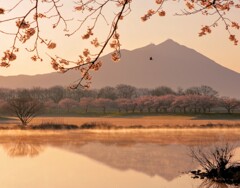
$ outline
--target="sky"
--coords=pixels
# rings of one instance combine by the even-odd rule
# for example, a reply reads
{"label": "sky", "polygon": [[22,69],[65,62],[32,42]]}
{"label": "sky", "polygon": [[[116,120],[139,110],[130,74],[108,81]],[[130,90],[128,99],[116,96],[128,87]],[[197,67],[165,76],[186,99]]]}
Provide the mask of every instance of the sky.
{"label": "sky", "polygon": [[[121,48],[131,50],[151,44],[151,43],[158,44],[168,39],[172,39],[180,44],[196,50],[221,65],[240,73],[240,52],[239,54],[240,46],[235,46],[228,38],[229,36],[223,24],[221,24],[213,30],[211,34],[201,37],[198,36],[201,26],[213,23],[216,17],[212,16],[193,15],[189,16],[176,16],[173,14],[181,12],[182,7],[175,2],[169,1],[165,9],[167,13],[165,17],[154,16],[146,22],[141,22],[141,17],[146,13],[148,9],[156,9],[155,0],[133,0],[131,7],[131,12],[124,20],[120,22],[119,29],[121,44]],[[17,60],[12,62],[11,66],[7,68],[0,68],[0,75],[4,76],[11,75],[27,74],[28,75],[42,74],[55,71],[51,68],[50,59],[47,54],[54,55],[56,54],[60,56],[75,60],[84,49],[89,47],[89,42],[80,40],[84,32],[78,32],[70,37],[65,37],[63,31],[63,24],[60,24],[60,27],[54,30],[46,21],[42,21],[40,26],[42,27],[41,33],[58,44],[55,50],[48,50],[44,47],[40,47],[40,53],[44,59],[43,62],[34,62],[30,60],[30,54],[26,52],[25,48],[31,48],[31,45],[25,44],[19,44],[20,50]],[[69,0],[62,0],[64,6],[60,9],[67,18],[71,18],[76,16],[77,12],[72,11],[75,4],[71,4]],[[12,45],[13,38],[8,35],[0,34],[0,54],[1,54]],[[95,33],[101,40],[107,33],[107,25],[103,19],[97,24]],[[19,15],[26,12],[28,6],[33,6],[27,0],[28,5],[19,6],[12,14],[12,16]],[[116,12],[110,6],[105,11],[106,17],[109,21],[111,16]],[[9,25],[0,23],[0,30],[5,29],[14,31],[14,27]],[[0,0],[0,7],[12,7],[10,1]],[[239,19],[240,11],[235,11],[229,12],[229,17]],[[78,21],[70,24],[70,30],[80,23]],[[111,52],[111,48],[107,48],[104,53],[105,54]],[[1,14],[0,16],[0,21],[4,18]],[[18,2],[17,0],[11,1],[11,2],[11,3]],[[86,27],[83,27],[83,31],[86,31]]]}

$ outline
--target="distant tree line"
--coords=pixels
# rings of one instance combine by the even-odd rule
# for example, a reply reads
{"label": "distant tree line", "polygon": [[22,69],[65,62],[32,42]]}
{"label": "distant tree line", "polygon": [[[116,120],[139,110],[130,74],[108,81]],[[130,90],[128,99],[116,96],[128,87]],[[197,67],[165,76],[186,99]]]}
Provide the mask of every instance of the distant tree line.
{"label": "distant tree line", "polygon": [[[66,112],[64,113],[73,112],[89,112],[90,110],[101,111],[104,113],[111,111],[130,113],[131,112],[153,112],[157,113],[161,112],[172,113],[208,113],[215,109],[220,109],[224,112],[231,113],[240,108],[240,101],[234,98],[228,97],[220,97],[214,89],[208,86],[191,87],[184,90],[182,88],[175,91],[169,87],[163,86],[152,89],[138,88],[128,85],[121,84],[114,87],[104,87],[100,89],[92,89],[88,90],[80,89],[71,90],[60,86],[56,86],[46,89],[42,88],[22,89],[8,89],[0,88],[0,108],[2,112],[19,113],[25,114],[21,108],[27,108],[27,110],[36,109],[40,110],[44,109],[44,113],[55,112]],[[31,108],[22,105],[28,103],[32,105]],[[17,112],[15,107],[18,103],[20,106]],[[19,104],[22,100],[23,104]]]}

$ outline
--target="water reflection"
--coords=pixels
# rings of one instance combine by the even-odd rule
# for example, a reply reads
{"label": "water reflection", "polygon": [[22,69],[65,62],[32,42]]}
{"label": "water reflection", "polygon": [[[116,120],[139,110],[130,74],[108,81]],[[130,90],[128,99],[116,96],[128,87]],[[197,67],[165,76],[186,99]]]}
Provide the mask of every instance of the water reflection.
{"label": "water reflection", "polygon": [[229,185],[222,183],[215,182],[207,179],[204,179],[201,184],[200,184],[198,188],[236,188],[240,186],[230,185]]}
{"label": "water reflection", "polygon": [[112,168],[117,169],[123,171],[132,170],[136,171],[141,172],[151,177],[155,176],[159,176],[163,178],[168,181],[171,181],[180,175],[181,173],[197,167],[197,164],[192,161],[189,157],[187,153],[189,147],[182,145],[170,145],[148,144],[144,144],[120,145],[116,144],[92,143],[88,143],[81,146],[75,145],[69,146],[64,148],[69,151],[83,155],[100,162]]}
{"label": "water reflection", "polygon": [[[1,162],[4,166],[0,170],[0,174],[17,172],[12,176],[13,181],[8,177],[0,177],[0,182],[5,181],[5,187],[17,187],[21,188],[25,187],[32,187],[37,184],[36,188],[45,187],[72,187],[99,188],[103,187],[108,188],[116,187],[121,188],[125,187],[138,188],[143,188],[147,187],[152,188],[164,187],[169,188],[173,187],[178,188],[234,188],[234,186],[225,185],[199,179],[191,179],[191,175],[181,173],[191,170],[199,168],[198,164],[192,161],[188,154],[190,146],[201,145],[201,147],[207,147],[223,139],[223,136],[214,136],[205,134],[201,135],[199,132],[193,133],[177,133],[170,132],[153,135],[138,133],[135,135],[121,133],[121,135],[113,134],[75,133],[42,135],[8,136],[4,136],[0,134],[0,141],[8,157],[1,153]],[[32,184],[27,186],[24,180],[30,177],[38,177],[32,180]],[[239,138],[239,134],[235,137],[231,134],[227,134],[235,144]],[[10,186],[10,182],[17,182],[19,184]],[[200,138],[205,138],[203,143],[199,142]],[[11,157],[21,157],[23,158],[12,159]],[[43,169],[39,171],[33,169]]]}
{"label": "water reflection", "polygon": [[37,143],[32,143],[25,139],[25,137],[16,137],[15,139],[10,142],[2,144],[3,147],[6,152],[7,152],[8,156],[13,157],[34,157],[38,155],[42,152],[44,151],[44,147],[41,144]]}

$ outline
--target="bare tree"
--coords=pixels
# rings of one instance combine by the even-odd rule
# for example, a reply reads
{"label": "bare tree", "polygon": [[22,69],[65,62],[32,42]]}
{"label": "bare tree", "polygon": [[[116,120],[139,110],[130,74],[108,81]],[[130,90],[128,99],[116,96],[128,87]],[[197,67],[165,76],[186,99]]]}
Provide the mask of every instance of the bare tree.
{"label": "bare tree", "polygon": [[107,86],[102,88],[101,88],[98,93],[98,98],[105,98],[115,100],[117,97],[116,89],[113,87]]}
{"label": "bare tree", "polygon": [[43,102],[47,101],[48,95],[47,89],[42,88],[38,87],[35,87],[29,90],[29,91],[31,98],[33,98],[38,100],[45,101]]}
{"label": "bare tree", "polygon": [[158,96],[169,95],[167,94],[172,95],[170,94],[174,95],[175,93],[172,89],[166,86],[162,86],[158,87],[150,91],[151,95],[154,96]]}
{"label": "bare tree", "polygon": [[65,93],[65,89],[61,86],[54,86],[49,89],[48,90],[48,94],[49,98],[53,100],[55,103],[59,103],[59,101],[61,101],[64,97]]}
{"label": "bare tree", "polygon": [[22,123],[20,127],[23,128],[25,128],[32,119],[39,114],[40,111],[42,110],[43,106],[41,102],[37,100],[29,98],[15,98],[8,100],[7,109],[8,112],[16,116],[21,122]]}
{"label": "bare tree", "polygon": [[118,98],[123,98],[130,99],[136,97],[136,88],[134,86],[122,84],[120,84],[116,86],[116,90]]}
{"label": "bare tree", "polygon": [[203,85],[199,87],[191,87],[187,89],[186,89],[184,93],[187,95],[200,95],[205,96],[216,97],[218,96],[218,92],[209,86]]}
{"label": "bare tree", "polygon": [[226,109],[229,114],[231,113],[236,109],[240,107],[240,101],[234,98],[226,97],[221,97],[219,100],[219,106],[220,106]]}

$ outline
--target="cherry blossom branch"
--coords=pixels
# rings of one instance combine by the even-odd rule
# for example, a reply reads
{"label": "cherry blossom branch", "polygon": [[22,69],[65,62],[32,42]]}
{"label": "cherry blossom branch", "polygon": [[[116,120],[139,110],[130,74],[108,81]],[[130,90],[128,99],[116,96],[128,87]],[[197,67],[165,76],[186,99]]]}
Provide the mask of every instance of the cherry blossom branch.
{"label": "cherry blossom branch", "polygon": [[[89,75],[89,71],[92,69],[97,70],[100,68],[102,63],[100,62],[98,62],[98,60],[107,46],[109,42],[112,38],[118,38],[118,34],[116,32],[118,28],[118,24],[120,20],[121,20],[124,13],[126,7],[129,2],[128,0],[124,0],[124,2],[121,9],[113,21],[112,24],[111,30],[109,35],[94,59],[92,61],[88,61],[89,54],[88,50],[85,50],[85,57],[87,57],[87,59],[79,64],[77,63],[79,62],[73,62],[71,63],[75,63],[78,65],[69,68],[65,68],[58,64],[57,61],[59,60],[60,63],[67,65],[71,62],[66,60],[58,57],[56,58],[52,58],[51,56],[52,61],[52,65],[57,69],[58,69],[63,72],[66,72],[74,69],[75,70],[80,70],[82,73],[82,75],[80,79],[70,86],[71,89],[75,89],[79,87],[79,86],[83,87],[87,87],[89,86],[88,83],[85,85],[82,84],[83,80],[87,81],[91,80],[91,76]],[[116,57],[116,53],[117,52],[113,53],[113,58],[118,58]],[[121,45],[120,44],[116,46],[118,47]],[[84,67],[87,66],[88,64],[88,67]]]}
{"label": "cherry blossom branch", "polygon": [[[127,16],[131,11],[131,4],[132,0],[78,0],[72,8],[77,13],[70,19],[66,19],[61,8],[66,7],[62,0],[28,0],[31,4],[29,9],[21,15],[17,14],[13,17],[11,13],[21,6],[25,6],[26,1],[20,0],[16,0],[15,5],[9,8],[0,7],[0,25],[9,24],[9,28],[16,27],[16,31],[9,31],[6,29],[0,29],[0,34],[11,36],[12,43],[8,50],[4,50],[4,54],[1,59],[0,66],[7,67],[17,58],[17,53],[20,49],[24,48],[25,44],[30,44],[31,47],[26,48],[27,51],[34,54],[31,58],[33,61],[42,60],[39,45],[43,45],[45,51],[53,49],[58,45],[48,38],[42,25],[43,23],[53,29],[61,27],[62,24],[64,35],[69,37],[80,32],[84,29],[88,30],[81,36],[82,40],[89,40],[90,44],[94,47],[96,53],[90,53],[89,47],[84,49],[76,61],[71,61],[57,55],[48,55],[51,60],[52,67],[56,70],[64,73],[71,70],[77,70],[81,72],[81,78],[72,85],[71,88],[84,87],[88,87],[91,79],[90,70],[97,70],[101,67],[102,63],[99,59],[108,45],[113,49],[112,60],[117,61],[121,58],[120,47],[120,35],[118,32],[119,21]],[[216,18],[211,24],[202,26],[199,36],[203,36],[212,32],[212,28],[216,27],[220,23],[224,24],[230,39],[236,46],[239,42],[233,33],[234,29],[239,30],[240,28],[238,20],[235,20],[227,13],[231,10],[235,10],[240,8],[240,3],[235,1],[227,0],[151,0],[155,2],[155,8],[149,10],[141,17],[142,21],[148,21],[153,15],[158,15],[162,17],[166,16],[165,4],[170,2],[175,3],[183,3],[184,7],[182,13],[174,14],[180,16],[186,15],[201,14],[204,16],[215,16]],[[99,23],[101,23],[101,18],[106,24],[103,30],[107,29],[106,36],[99,39],[95,34]],[[109,7],[117,11],[116,13],[113,12],[112,18],[107,14]],[[74,28],[69,30],[70,27],[70,22]],[[39,5],[44,5],[42,10]]]}

